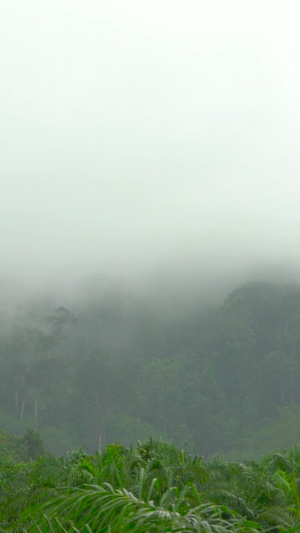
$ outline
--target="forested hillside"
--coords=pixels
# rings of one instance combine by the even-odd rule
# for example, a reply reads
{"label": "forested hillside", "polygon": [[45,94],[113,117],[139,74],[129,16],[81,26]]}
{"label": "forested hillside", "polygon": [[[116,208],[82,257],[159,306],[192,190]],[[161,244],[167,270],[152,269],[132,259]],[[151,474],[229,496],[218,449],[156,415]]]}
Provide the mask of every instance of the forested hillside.
{"label": "forested hillside", "polygon": [[66,308],[63,302],[37,302],[2,310],[0,349],[0,427],[23,438],[28,428],[34,428],[42,437],[48,450],[57,455],[65,454],[69,450],[82,446],[91,454],[112,442],[121,442],[126,446],[158,435],[205,457],[220,453],[234,458],[250,456],[295,443],[300,429],[300,291],[298,286],[283,286],[262,282],[252,282],[244,285],[231,292],[223,304],[211,309],[199,299],[181,306],[178,299],[175,303],[165,298],[158,302],[117,293],[99,295]]}

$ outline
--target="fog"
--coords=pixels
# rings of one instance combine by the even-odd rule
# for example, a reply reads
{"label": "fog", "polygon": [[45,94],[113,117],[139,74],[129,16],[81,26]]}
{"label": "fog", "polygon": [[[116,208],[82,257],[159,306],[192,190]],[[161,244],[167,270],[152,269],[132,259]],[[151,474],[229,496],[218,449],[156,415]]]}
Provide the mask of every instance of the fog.
{"label": "fog", "polygon": [[275,276],[296,271],[299,259],[298,234],[300,212],[298,204],[299,172],[300,78],[297,53],[300,47],[297,2],[198,2],[154,1],[148,4],[131,0],[94,1],[54,0],[50,2],[12,0],[1,8],[1,180],[1,282],[4,292],[59,290],[81,286],[85,292],[100,275],[108,284],[116,278],[123,288],[137,281],[140,287],[150,278],[157,281],[157,286],[196,283],[215,288],[225,278],[233,285],[252,277]]}

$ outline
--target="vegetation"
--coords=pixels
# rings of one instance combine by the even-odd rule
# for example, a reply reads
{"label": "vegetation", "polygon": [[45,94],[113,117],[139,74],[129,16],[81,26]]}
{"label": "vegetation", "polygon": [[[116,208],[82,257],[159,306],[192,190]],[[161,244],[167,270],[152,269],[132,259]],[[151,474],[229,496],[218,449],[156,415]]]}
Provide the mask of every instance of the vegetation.
{"label": "vegetation", "polygon": [[198,456],[194,457],[173,445],[150,439],[134,448],[116,444],[107,445],[100,453],[89,455],[81,448],[69,454],[66,459],[45,455],[33,461],[20,463],[8,458],[0,463],[0,531],[23,532],[63,532],[102,533],[150,532],[154,533],[171,532],[203,532],[212,533],[241,532],[246,533],[264,531],[275,533],[300,530],[300,446],[266,455],[256,461],[230,462],[216,458],[209,462]]}
{"label": "vegetation", "polygon": [[211,310],[195,299],[185,303],[153,300],[151,304],[127,293],[101,294],[73,306],[72,310],[39,302],[9,309],[13,318],[7,319],[8,311],[3,308],[0,323],[0,427],[20,437],[31,427],[40,434],[48,451],[60,456],[81,445],[90,453],[100,450],[109,442],[120,441],[129,446],[138,439],[145,440],[151,435],[172,442],[190,451],[208,457],[218,453],[232,460],[255,457],[275,448],[287,447],[298,442],[300,411],[300,290],[298,286],[279,286],[269,283],[252,283],[241,286],[233,291],[221,306]]}
{"label": "vegetation", "polygon": [[[155,308],[140,302],[129,303],[128,299],[103,299],[70,311],[62,307],[50,312],[46,306],[25,308],[9,323],[3,319],[0,341],[0,397],[1,403],[0,430],[0,531],[25,532],[135,533],[192,532],[212,533],[249,532],[291,533],[300,530],[300,445],[298,441],[300,413],[300,289],[295,286],[282,287],[265,283],[250,283],[233,291],[223,305],[213,311],[192,305],[179,312],[170,306]],[[137,447],[131,446],[139,438]]]}

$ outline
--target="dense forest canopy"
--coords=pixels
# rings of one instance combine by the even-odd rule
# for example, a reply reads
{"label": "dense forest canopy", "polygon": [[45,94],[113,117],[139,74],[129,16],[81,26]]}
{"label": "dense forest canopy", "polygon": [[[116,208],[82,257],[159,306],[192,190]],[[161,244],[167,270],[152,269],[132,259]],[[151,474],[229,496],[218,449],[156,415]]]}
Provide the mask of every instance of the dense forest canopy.
{"label": "dense forest canopy", "polygon": [[251,282],[234,289],[221,305],[212,307],[195,298],[181,306],[178,298],[175,303],[165,298],[155,302],[117,291],[76,303],[70,308],[43,301],[15,307],[8,316],[3,307],[0,344],[0,427],[22,438],[29,427],[39,432],[48,450],[59,456],[81,445],[91,454],[108,443],[119,441],[127,446],[150,437],[159,436],[207,457],[217,453],[235,458],[251,456],[294,443],[298,440],[300,409],[300,288],[296,285],[280,285],[264,282]]}

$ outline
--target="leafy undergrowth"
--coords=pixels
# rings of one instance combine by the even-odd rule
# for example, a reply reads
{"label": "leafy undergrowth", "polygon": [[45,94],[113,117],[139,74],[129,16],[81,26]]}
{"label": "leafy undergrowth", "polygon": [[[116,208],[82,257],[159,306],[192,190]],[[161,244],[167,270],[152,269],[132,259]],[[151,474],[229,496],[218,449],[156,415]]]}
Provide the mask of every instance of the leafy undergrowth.
{"label": "leafy undergrowth", "polygon": [[218,458],[206,463],[201,457],[193,457],[173,445],[151,440],[134,448],[127,448],[118,444],[107,445],[103,451],[92,456],[80,449],[69,454],[67,459],[44,456],[28,463],[19,463],[13,458],[7,457],[1,462],[0,475],[0,531],[25,532],[135,533],[140,532],[160,533],[169,532],[204,532],[211,533],[267,531],[273,533],[300,530],[300,448],[270,454],[257,461],[238,463],[225,461]]}

